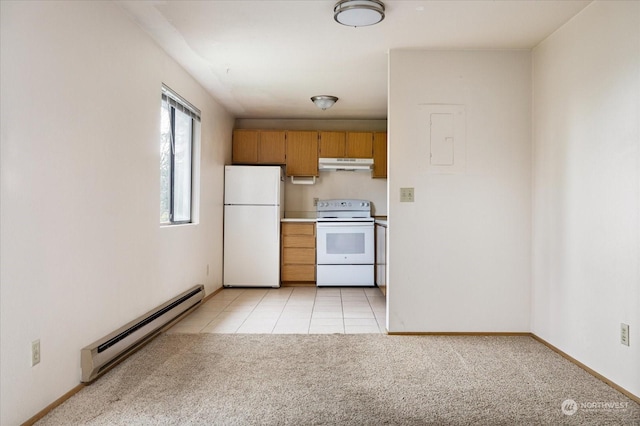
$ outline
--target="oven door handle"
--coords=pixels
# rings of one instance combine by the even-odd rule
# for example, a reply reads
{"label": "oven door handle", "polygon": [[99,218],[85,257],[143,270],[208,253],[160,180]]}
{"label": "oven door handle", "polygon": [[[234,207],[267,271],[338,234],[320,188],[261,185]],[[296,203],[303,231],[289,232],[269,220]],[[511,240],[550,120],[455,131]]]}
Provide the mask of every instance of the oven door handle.
{"label": "oven door handle", "polygon": [[317,222],[317,229],[330,228],[356,228],[373,227],[374,223],[372,222],[365,222],[367,223],[357,222]]}

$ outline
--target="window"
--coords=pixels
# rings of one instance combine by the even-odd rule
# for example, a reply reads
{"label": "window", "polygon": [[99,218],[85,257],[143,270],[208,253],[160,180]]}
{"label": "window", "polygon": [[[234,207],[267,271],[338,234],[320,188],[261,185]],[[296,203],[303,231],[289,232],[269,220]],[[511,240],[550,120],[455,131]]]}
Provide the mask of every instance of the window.
{"label": "window", "polygon": [[200,111],[163,84],[162,91],[161,113],[160,170],[160,223],[165,225],[191,223],[192,219],[193,198],[194,142],[198,136],[200,117]]}

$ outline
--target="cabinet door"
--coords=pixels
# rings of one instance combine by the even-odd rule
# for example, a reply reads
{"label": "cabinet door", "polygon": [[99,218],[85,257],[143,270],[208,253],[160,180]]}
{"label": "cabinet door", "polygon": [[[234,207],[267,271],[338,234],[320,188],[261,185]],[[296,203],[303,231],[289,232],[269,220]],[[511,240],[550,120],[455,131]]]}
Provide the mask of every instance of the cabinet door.
{"label": "cabinet door", "polygon": [[372,176],[374,178],[387,178],[387,132],[374,132],[373,152],[374,166],[373,165]]}
{"label": "cabinet door", "polygon": [[262,164],[285,164],[286,144],[285,135],[285,131],[279,130],[265,130],[260,131],[260,135],[258,147],[258,162]]}
{"label": "cabinet door", "polygon": [[259,130],[248,130],[240,129],[233,132],[232,155],[232,162],[235,164],[256,164],[258,161],[258,148]]}
{"label": "cabinet door", "polygon": [[381,292],[386,295],[386,227],[380,225],[376,225],[376,283],[380,289]]}
{"label": "cabinet door", "polygon": [[287,176],[318,176],[318,135],[317,131],[287,131],[286,155],[287,165]]}
{"label": "cabinet door", "polygon": [[330,158],[344,158],[346,154],[346,132],[337,132],[323,131],[319,133],[319,157]]}
{"label": "cabinet door", "polygon": [[347,132],[346,154],[348,158],[373,158],[373,132]]}

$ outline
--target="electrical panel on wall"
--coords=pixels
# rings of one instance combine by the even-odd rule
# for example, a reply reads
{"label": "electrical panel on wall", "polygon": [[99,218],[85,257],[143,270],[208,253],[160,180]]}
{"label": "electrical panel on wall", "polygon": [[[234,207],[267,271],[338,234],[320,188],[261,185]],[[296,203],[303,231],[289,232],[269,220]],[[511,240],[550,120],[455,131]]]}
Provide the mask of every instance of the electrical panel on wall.
{"label": "electrical panel on wall", "polygon": [[431,165],[448,166],[454,165],[454,153],[455,141],[453,128],[454,118],[452,113],[432,113],[430,116],[430,155],[429,157]]}
{"label": "electrical panel on wall", "polygon": [[419,106],[424,127],[423,139],[425,143],[426,159],[425,164],[428,171],[434,173],[464,173],[466,164],[466,121],[464,105],[440,104],[421,104]]}

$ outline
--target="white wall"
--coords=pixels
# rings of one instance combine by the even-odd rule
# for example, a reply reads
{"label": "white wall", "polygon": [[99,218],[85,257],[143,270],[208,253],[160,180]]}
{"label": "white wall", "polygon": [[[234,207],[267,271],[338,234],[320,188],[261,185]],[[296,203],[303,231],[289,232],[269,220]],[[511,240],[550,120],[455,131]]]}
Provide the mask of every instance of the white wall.
{"label": "white wall", "polygon": [[[533,296],[532,329],[534,333],[634,394],[640,396],[640,73],[640,3],[604,1],[591,4],[534,50],[534,187]],[[621,322],[630,324],[630,347],[621,345],[619,339]]]}
{"label": "white wall", "polygon": [[[528,51],[427,51],[391,50],[390,55],[389,113],[389,144],[388,329],[392,332],[526,332],[530,330],[531,126],[531,59]],[[432,173],[428,168],[429,125],[417,104],[426,104],[464,104],[466,115],[466,166],[459,174]],[[415,187],[415,203],[399,202],[400,187]]]}
{"label": "white wall", "polygon": [[[1,425],[14,425],[24,421],[80,383],[80,348],[195,284],[204,282],[208,293],[221,286],[222,242],[222,188],[224,162],[230,160],[230,143],[233,120],[198,84],[143,33],[116,4],[109,2],[2,2],[1,7],[1,272]],[[163,81],[202,110],[200,224],[166,229],[159,228],[159,135],[160,89]],[[30,345],[40,338],[42,358],[40,365],[30,367]]]}
{"label": "white wall", "polygon": [[387,127],[387,120],[375,119],[370,120],[358,119],[293,119],[245,119],[239,118],[235,120],[235,128],[252,129],[267,129],[306,130],[348,131],[386,131]]}

